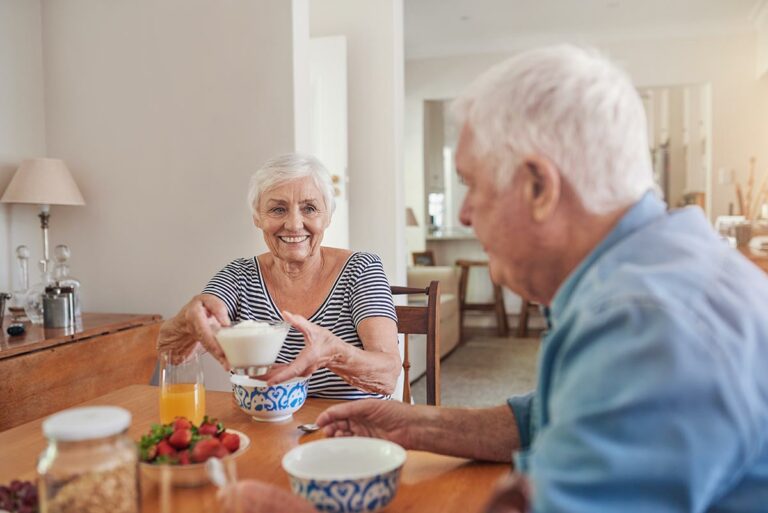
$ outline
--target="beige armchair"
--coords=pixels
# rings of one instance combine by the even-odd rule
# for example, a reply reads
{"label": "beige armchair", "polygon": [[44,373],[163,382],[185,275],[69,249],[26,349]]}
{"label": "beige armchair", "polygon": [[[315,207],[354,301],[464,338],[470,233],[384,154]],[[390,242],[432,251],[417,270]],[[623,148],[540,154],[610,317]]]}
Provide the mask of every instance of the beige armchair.
{"label": "beige armchair", "polygon": [[[458,292],[458,270],[452,266],[417,266],[408,268],[407,277],[407,286],[412,287],[426,288],[432,280],[440,281],[440,294],[439,313],[440,317],[439,336],[440,352],[441,358],[445,356],[457,346],[460,338],[459,323]],[[410,380],[414,381],[426,372],[426,342],[423,336],[414,335],[409,338]]]}

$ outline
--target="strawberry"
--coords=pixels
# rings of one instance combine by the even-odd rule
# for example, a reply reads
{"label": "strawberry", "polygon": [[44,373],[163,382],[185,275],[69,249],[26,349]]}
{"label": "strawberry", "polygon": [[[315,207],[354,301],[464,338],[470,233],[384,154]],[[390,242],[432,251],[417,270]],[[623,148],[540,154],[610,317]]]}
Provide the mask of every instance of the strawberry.
{"label": "strawberry", "polygon": [[231,453],[233,453],[239,449],[240,443],[240,437],[236,434],[224,431],[221,435],[220,439],[223,446]]}
{"label": "strawberry", "polygon": [[218,431],[218,426],[214,423],[204,422],[199,427],[198,431],[201,436],[215,436]]}
{"label": "strawberry", "polygon": [[227,448],[223,445],[219,445],[213,455],[214,456],[220,459],[224,458],[230,454]]}
{"label": "strawberry", "polygon": [[177,417],[173,424],[173,430],[176,431],[183,429],[191,430],[192,426],[192,423],[184,417]]}
{"label": "strawberry", "polygon": [[179,453],[178,458],[178,463],[181,465],[185,465],[190,464],[191,460],[190,451],[183,451]]}
{"label": "strawberry", "polygon": [[220,441],[215,438],[206,438],[199,441],[194,447],[192,451],[192,460],[195,462],[203,462],[216,454],[221,445]]}
{"label": "strawberry", "polygon": [[168,439],[168,443],[175,448],[180,450],[189,447],[192,437],[192,431],[189,429],[180,429],[173,432]]}
{"label": "strawberry", "polygon": [[157,450],[156,454],[158,457],[163,456],[170,456],[175,454],[176,450],[169,444],[167,440],[161,440],[157,445]]}

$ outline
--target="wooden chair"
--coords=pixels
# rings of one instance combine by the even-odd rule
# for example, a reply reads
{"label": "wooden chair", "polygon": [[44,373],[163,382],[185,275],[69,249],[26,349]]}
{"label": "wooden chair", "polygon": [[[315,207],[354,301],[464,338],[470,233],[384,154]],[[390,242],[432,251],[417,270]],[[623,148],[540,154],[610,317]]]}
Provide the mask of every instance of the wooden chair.
{"label": "wooden chair", "polygon": [[494,312],[496,317],[497,331],[498,336],[505,337],[509,335],[509,329],[502,288],[496,284],[492,284],[494,293],[494,301],[491,303],[469,303],[467,300],[467,294],[470,271],[471,267],[483,267],[488,268],[488,261],[457,260],[456,264],[461,270],[459,285],[460,331],[462,344],[465,340],[464,333],[464,315],[466,311],[490,311]]}
{"label": "wooden chair", "polygon": [[405,380],[404,379],[403,402],[411,403],[411,395],[409,375],[410,363],[409,359],[408,336],[412,334],[421,334],[426,335],[427,367],[426,373],[427,381],[427,405],[440,405],[440,360],[439,337],[439,281],[432,281],[427,288],[415,288],[392,286],[391,291],[393,295],[427,295],[427,300],[425,306],[405,305],[396,305],[395,309],[398,319],[398,333],[404,334],[404,355],[403,364]]}
{"label": "wooden chair", "polygon": [[517,325],[516,336],[522,338],[528,336],[528,323],[530,311],[538,312],[540,304],[523,299],[522,302]]}

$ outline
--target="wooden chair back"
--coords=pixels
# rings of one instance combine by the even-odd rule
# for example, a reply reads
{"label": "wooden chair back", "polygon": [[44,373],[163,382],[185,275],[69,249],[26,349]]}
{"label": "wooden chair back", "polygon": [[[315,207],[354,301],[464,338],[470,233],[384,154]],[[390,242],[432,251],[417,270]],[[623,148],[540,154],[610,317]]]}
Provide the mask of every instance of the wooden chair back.
{"label": "wooden chair back", "polygon": [[426,347],[427,404],[434,405],[440,405],[440,360],[439,337],[439,281],[432,281],[427,288],[415,288],[391,286],[392,295],[426,295],[426,305],[395,305],[398,321],[398,333],[404,334],[404,354],[403,365],[405,378],[404,383],[403,402],[411,403],[411,396],[409,374],[410,364],[409,357],[408,336],[412,334],[421,334],[426,335]]}

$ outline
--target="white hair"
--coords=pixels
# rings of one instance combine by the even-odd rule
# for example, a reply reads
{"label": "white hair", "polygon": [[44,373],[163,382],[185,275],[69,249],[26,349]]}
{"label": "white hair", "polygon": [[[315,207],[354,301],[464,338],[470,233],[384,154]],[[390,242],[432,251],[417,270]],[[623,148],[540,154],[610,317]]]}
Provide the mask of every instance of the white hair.
{"label": "white hair", "polygon": [[635,202],[648,190],[655,189],[647,137],[645,113],[640,97],[627,75],[594,50],[567,45],[560,45],[524,52],[494,67],[479,77],[462,96],[453,102],[452,112],[461,126],[466,123],[473,133],[473,150],[478,158],[490,158],[495,166],[499,186],[508,183],[526,155],[538,154],[552,161],[589,211],[600,214],[612,211]]}
{"label": "white hair", "polygon": [[290,181],[306,177],[312,177],[316,185],[321,191],[325,205],[330,217],[335,209],[334,188],[330,174],[326,167],[316,158],[310,155],[291,153],[278,156],[265,162],[250,178],[247,198],[252,214],[258,218],[258,207],[261,195],[266,191]]}

